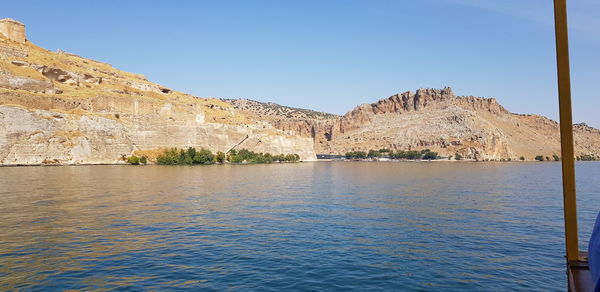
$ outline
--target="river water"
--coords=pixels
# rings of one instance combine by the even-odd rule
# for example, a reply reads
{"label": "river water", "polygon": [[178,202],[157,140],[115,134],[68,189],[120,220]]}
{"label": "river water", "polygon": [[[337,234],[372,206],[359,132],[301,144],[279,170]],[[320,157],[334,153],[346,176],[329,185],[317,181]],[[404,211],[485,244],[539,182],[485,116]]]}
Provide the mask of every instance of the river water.
{"label": "river water", "polygon": [[[159,290],[169,289],[267,291],[333,291],[337,290],[382,291],[414,290],[439,291],[469,290],[476,291],[564,291],[566,287],[560,164],[551,162],[535,163],[406,162],[400,163],[340,162],[318,162],[293,164],[204,166],[120,166],[20,167],[0,168],[0,290],[130,289]],[[585,249],[600,203],[600,162],[577,163],[581,247]]]}

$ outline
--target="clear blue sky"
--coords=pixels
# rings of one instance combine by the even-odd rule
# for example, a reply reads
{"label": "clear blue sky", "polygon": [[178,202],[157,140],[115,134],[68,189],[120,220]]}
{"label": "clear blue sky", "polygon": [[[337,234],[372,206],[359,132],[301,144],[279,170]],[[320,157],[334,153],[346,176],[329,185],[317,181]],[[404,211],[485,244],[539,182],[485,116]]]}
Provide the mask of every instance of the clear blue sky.
{"label": "clear blue sky", "polygon": [[[150,80],[181,91],[204,97],[233,98],[248,98],[342,114],[361,103],[369,103],[396,93],[419,88],[452,86],[457,94],[495,97],[512,112],[542,114],[556,120],[558,116],[556,86],[552,0],[427,0],[409,1],[341,0],[261,1],[33,1],[2,1],[0,18],[9,17],[25,22],[29,39],[37,45],[53,50],[60,49],[113,64],[117,68],[146,75]],[[574,119],[600,128],[600,0],[569,0],[572,76],[574,100]]]}

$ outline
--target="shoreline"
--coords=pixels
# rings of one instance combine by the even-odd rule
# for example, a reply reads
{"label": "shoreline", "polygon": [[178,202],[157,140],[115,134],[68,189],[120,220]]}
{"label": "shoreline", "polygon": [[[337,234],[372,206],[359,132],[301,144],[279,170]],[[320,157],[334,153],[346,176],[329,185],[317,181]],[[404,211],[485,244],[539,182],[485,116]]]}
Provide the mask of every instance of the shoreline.
{"label": "shoreline", "polygon": [[161,165],[154,163],[149,163],[145,165],[135,165],[128,163],[86,163],[58,164],[60,163],[52,164],[41,164],[43,163],[35,164],[0,164],[0,168],[7,167],[54,167],[77,166],[130,166],[134,167],[153,166],[167,166],[165,167],[174,166],[203,166],[226,165],[254,165],[277,164],[290,164],[312,162],[317,162],[316,160],[314,161],[308,161],[286,162],[258,163],[224,163],[218,164],[218,163],[207,165],[198,164],[196,165],[179,165],[175,164],[171,165]]}
{"label": "shoreline", "polygon": [[[388,163],[411,162],[453,162],[451,163],[458,162],[474,162],[481,163],[500,162],[504,163],[517,162],[561,162],[552,160],[550,161],[523,160],[513,160],[509,161],[507,160],[503,161],[495,160],[490,160],[486,161],[482,160],[467,159],[459,160],[449,160],[445,159],[429,160],[385,160],[381,161],[375,160],[362,159],[358,160],[348,159],[320,159],[317,161],[330,162],[375,162]],[[585,160],[580,162],[586,162]]]}
{"label": "shoreline", "polygon": [[[358,160],[347,160],[325,159],[319,159],[321,160],[292,162],[295,163],[342,162],[357,162],[380,163],[427,163],[432,162],[445,163],[458,163],[462,162],[477,163],[560,163],[560,161],[538,161],[530,160],[522,161],[518,160],[512,161],[487,161],[465,160],[400,160],[380,161]],[[126,163],[84,163],[62,164],[43,164],[0,164],[0,168],[25,167],[66,167],[89,166],[132,166],[136,167],[145,166],[145,165],[134,165]],[[286,164],[292,164],[289,162],[279,162],[275,163],[235,163],[213,164],[216,165],[253,165]],[[153,163],[146,165],[150,166],[196,166],[194,165],[160,165]],[[581,162],[599,162],[597,161],[576,161],[576,163]],[[202,166],[209,166],[207,165],[199,165]]]}

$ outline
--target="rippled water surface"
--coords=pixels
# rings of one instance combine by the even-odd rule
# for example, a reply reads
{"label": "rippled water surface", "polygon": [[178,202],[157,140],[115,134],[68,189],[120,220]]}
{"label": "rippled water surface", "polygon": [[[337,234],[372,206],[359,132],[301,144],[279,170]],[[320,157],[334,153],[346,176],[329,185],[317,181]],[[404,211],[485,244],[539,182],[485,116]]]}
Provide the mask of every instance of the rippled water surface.
{"label": "rippled water surface", "polygon": [[[153,290],[179,289],[212,290],[302,290],[312,291],[335,290],[454,290],[509,291],[514,290],[565,291],[566,283],[563,261],[564,249],[560,168],[559,163],[390,163],[321,162],[317,163],[229,166],[165,167],[104,166],[0,168],[0,290],[40,290],[137,288]],[[577,164],[581,246],[586,246],[595,216],[600,209],[600,163]]]}

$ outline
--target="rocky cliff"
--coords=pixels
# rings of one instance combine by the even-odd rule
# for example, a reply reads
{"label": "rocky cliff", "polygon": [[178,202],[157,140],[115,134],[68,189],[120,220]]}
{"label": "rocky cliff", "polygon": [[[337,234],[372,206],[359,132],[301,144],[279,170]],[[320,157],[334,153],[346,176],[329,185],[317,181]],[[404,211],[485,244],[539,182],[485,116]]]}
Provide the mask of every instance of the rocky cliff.
{"label": "rocky cliff", "polygon": [[206,99],[188,95],[148,81],[144,76],[117,70],[108,64],[84,58],[65,52],[50,52],[27,42],[21,42],[9,39],[0,33],[0,165],[35,164],[83,164],[120,163],[122,157],[136,153],[153,154],[166,147],[205,147],[215,151],[226,151],[243,141],[238,147],[260,152],[281,153],[298,153],[303,160],[315,160],[312,137],[291,134],[276,128],[269,123],[248,117],[236,110],[228,103],[214,99]]}
{"label": "rocky cliff", "polygon": [[[481,160],[519,159],[522,155],[526,160],[532,160],[537,154],[552,157],[553,153],[560,155],[560,140],[558,124],[550,119],[536,115],[520,115],[509,112],[493,98],[463,97],[455,96],[450,88],[442,89],[420,89],[415,92],[406,92],[394,95],[371,104],[360,105],[341,117],[323,115],[319,118],[287,117],[273,113],[267,117],[258,102],[252,107],[241,107],[235,102],[231,102],[238,109],[250,115],[254,112],[260,112],[263,119],[279,129],[314,139],[316,152],[321,154],[343,154],[348,151],[388,148],[395,150],[415,150],[430,149],[446,156],[458,153],[467,158]],[[574,125],[576,155],[594,154],[598,157],[600,153],[600,131],[585,125]]]}

